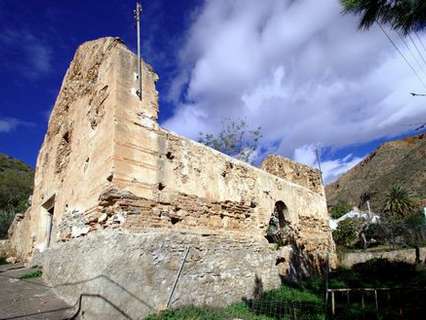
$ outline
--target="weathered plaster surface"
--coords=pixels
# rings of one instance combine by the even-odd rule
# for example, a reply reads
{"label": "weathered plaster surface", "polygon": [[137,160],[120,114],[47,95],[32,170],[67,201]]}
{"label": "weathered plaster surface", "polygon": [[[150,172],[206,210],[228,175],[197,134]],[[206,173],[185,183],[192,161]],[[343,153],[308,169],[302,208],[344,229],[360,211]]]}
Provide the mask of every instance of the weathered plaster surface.
{"label": "weathered plaster surface", "polygon": [[[18,256],[25,258],[35,253],[46,269],[46,275],[51,282],[57,284],[70,278],[76,281],[102,274],[116,277],[122,285],[135,286],[139,279],[158,272],[150,282],[140,281],[140,294],[146,295],[154,306],[163,301],[177,263],[179,253],[188,245],[202,257],[191,264],[187,290],[201,293],[181,299],[182,303],[229,302],[249,293],[255,275],[259,272],[267,287],[279,286],[278,275],[291,276],[318,269],[328,254],[334,262],[334,245],[329,227],[325,196],[318,173],[304,166],[278,157],[268,158],[260,169],[238,161],[200,144],[160,128],[157,123],[158,99],[155,82],[158,78],[149,65],[143,64],[143,102],[134,94],[138,83],[135,74],[137,59],[117,38],[103,38],[82,44],[77,52],[66,75],[50,119],[48,131],[37,161],[34,192],[31,207],[22,221],[15,223],[12,241]],[[293,231],[294,243],[279,250],[264,237],[277,200],[286,205],[285,219]],[[78,290],[69,291],[63,286],[57,291],[72,300],[80,292],[94,288],[83,283]],[[123,303],[126,310],[132,310],[137,306]],[[164,261],[157,263],[157,255],[168,257]],[[110,290],[102,286],[98,290]]]}

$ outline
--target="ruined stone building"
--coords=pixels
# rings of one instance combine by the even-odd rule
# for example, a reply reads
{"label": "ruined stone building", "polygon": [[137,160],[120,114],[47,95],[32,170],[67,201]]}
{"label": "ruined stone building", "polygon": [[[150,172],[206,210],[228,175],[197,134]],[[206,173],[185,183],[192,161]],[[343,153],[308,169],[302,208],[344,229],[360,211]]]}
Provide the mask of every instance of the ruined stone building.
{"label": "ruined stone building", "polygon": [[[150,66],[143,62],[143,94],[141,102],[137,95],[137,57],[117,38],[102,38],[82,44],[74,57],[63,81],[38,158],[31,206],[20,221],[15,221],[11,231],[11,241],[17,256],[43,266],[45,278],[67,302],[74,303],[81,294],[96,294],[83,303],[85,318],[119,319],[126,314],[137,319],[166,305],[186,248],[190,250],[171,302],[172,307],[187,304],[224,305],[252,295],[256,276],[266,289],[279,286],[282,278],[293,277],[319,269],[327,256],[334,257],[334,245],[329,227],[325,195],[318,171],[277,156],[269,156],[259,169],[159,127],[157,120],[159,108],[155,83],[158,78]],[[279,244],[267,237],[268,225],[274,215],[279,221],[279,228],[292,234]]]}

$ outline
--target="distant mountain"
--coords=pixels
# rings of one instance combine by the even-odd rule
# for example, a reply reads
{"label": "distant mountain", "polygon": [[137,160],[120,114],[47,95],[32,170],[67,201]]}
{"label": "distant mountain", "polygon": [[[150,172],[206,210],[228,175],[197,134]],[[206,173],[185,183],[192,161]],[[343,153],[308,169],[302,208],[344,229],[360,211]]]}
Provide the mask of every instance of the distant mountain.
{"label": "distant mountain", "polygon": [[335,182],[326,187],[327,202],[329,206],[335,206],[339,201],[343,201],[355,206],[359,206],[361,194],[366,193],[370,194],[370,202],[373,210],[379,212],[383,206],[385,195],[393,185],[399,184],[408,190],[415,196],[421,199],[426,199],[426,135],[423,134],[399,140],[388,142],[382,145],[369,155],[365,159],[342,176]]}
{"label": "distant mountain", "polygon": [[23,211],[27,205],[28,198],[32,192],[34,172],[32,168],[21,161],[4,154],[0,153],[0,211],[6,209],[11,209],[17,211]]}

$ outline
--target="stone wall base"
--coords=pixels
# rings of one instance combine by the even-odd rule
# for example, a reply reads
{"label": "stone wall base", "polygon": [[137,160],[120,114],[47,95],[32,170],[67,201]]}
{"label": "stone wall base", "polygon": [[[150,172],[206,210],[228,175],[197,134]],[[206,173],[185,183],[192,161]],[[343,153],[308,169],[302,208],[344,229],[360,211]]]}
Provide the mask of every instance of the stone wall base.
{"label": "stone wall base", "polygon": [[165,307],[186,249],[191,247],[170,307],[192,304],[197,305],[223,306],[240,300],[244,297],[251,298],[254,289],[256,276],[260,279],[265,290],[280,286],[281,282],[277,265],[277,257],[280,253],[274,246],[262,241],[240,240],[210,235],[163,232],[130,233],[116,230],[94,232],[84,237],[65,242],[33,257],[32,264],[43,266],[43,274],[49,284],[70,304],[74,304],[80,295],[84,295],[82,305],[82,319],[140,319]]}
{"label": "stone wall base", "polygon": [[[413,264],[416,263],[416,249],[400,249],[398,250],[387,251],[365,252],[360,251],[358,252],[350,252],[342,253],[339,258],[339,266],[349,268],[358,263],[364,263],[370,260],[380,258],[386,259],[390,261],[400,261],[409,263]],[[426,247],[421,247],[423,248],[419,248],[419,258],[422,263],[426,263]]]}

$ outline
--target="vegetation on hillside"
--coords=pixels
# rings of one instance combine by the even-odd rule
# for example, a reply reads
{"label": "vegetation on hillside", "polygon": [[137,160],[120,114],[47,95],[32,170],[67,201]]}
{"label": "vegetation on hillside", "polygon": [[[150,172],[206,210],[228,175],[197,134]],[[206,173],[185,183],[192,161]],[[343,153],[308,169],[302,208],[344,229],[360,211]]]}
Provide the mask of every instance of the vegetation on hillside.
{"label": "vegetation on hillside", "polygon": [[424,173],[426,166],[426,134],[422,134],[400,140],[385,143],[369,155],[361,162],[339,178],[337,181],[326,186],[327,201],[330,208],[336,207],[341,203],[346,203],[352,206],[358,206],[362,205],[360,209],[366,210],[367,206],[360,201],[362,194],[369,194],[369,202],[373,212],[380,213],[387,202],[386,196],[389,192],[391,186],[398,185],[409,193],[413,201],[417,202],[426,198],[426,176]]}
{"label": "vegetation on hillside", "polygon": [[3,154],[0,154],[0,238],[5,237],[10,224],[13,220],[15,214],[26,210],[28,206],[28,198],[32,192],[33,184],[33,170],[27,165],[20,161]]}

